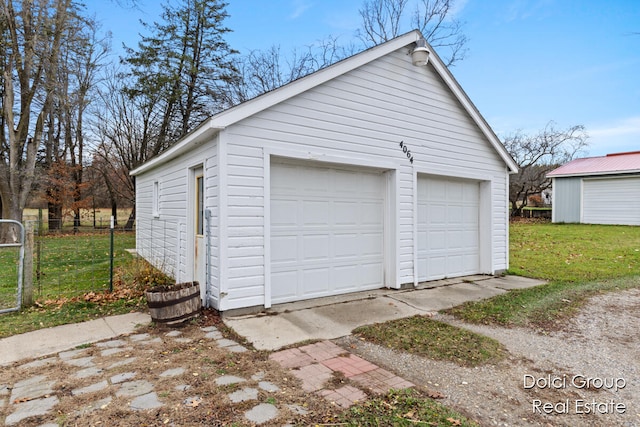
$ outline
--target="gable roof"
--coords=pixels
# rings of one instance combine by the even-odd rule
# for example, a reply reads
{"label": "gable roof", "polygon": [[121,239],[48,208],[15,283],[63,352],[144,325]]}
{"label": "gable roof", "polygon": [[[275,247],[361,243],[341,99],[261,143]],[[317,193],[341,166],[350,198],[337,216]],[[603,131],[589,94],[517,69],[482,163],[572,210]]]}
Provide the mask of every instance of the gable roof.
{"label": "gable roof", "polygon": [[[232,107],[209,118],[167,150],[129,173],[135,176],[161,165],[203,143],[210,137],[229,126],[284,101],[337,77],[402,48],[408,47],[424,37],[417,29],[412,31],[347,58],[257,97]],[[431,46],[427,45],[430,52],[429,65],[433,67],[500,156],[507,166],[510,173],[517,173],[518,166],[485,120]]]}
{"label": "gable roof", "polygon": [[556,177],[584,176],[591,175],[606,175],[626,173],[640,173],[640,151],[632,152],[608,154],[605,156],[583,158],[574,160],[554,170],[546,175],[551,178]]}

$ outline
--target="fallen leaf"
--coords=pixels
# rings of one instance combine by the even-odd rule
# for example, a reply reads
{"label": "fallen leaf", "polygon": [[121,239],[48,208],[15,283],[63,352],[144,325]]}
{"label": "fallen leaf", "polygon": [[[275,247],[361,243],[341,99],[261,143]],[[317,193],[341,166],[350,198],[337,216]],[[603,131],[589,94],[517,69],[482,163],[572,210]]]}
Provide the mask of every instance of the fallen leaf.
{"label": "fallen leaf", "polygon": [[457,419],[455,419],[451,417],[447,418],[447,420],[454,426],[459,426],[461,425],[461,421]]}
{"label": "fallen leaf", "polygon": [[427,393],[428,397],[432,398],[433,399],[441,399],[445,398],[445,395],[437,391],[428,391]]}

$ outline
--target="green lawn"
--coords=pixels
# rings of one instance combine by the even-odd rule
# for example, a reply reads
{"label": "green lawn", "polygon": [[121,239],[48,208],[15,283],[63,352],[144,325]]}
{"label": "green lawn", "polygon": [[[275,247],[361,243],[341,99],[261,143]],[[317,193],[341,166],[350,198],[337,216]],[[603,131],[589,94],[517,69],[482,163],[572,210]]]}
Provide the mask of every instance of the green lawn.
{"label": "green lawn", "polygon": [[[103,233],[59,236],[51,235],[37,238],[41,242],[39,263],[34,259],[34,288],[36,297],[44,300],[71,296],[90,291],[100,291],[109,289],[110,278],[109,274],[110,260],[110,236],[108,232]],[[124,250],[135,247],[135,233],[117,232],[114,237],[114,267],[117,268],[130,261],[132,256]],[[38,278],[38,267],[40,274]]]}
{"label": "green lawn", "polygon": [[546,279],[550,283],[539,287],[511,292],[484,301],[467,303],[446,311],[464,320],[479,323],[493,323],[505,325],[527,325],[542,329],[553,329],[563,324],[564,320],[576,312],[588,298],[600,292],[620,290],[640,286],[640,227],[575,224],[527,223],[512,223],[510,229],[510,274]]}

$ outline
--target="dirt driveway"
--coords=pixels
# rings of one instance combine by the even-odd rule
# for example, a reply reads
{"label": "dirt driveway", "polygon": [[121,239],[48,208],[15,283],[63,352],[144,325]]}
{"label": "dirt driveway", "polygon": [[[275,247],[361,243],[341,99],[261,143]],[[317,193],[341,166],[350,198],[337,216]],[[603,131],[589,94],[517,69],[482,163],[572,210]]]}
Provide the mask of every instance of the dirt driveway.
{"label": "dirt driveway", "polygon": [[510,354],[506,360],[495,366],[464,368],[450,363],[433,361],[398,353],[349,337],[338,340],[340,344],[370,361],[384,366],[412,382],[439,391],[446,396],[441,402],[488,426],[640,426],[640,289],[596,296],[562,331],[546,335],[519,328],[512,329],[464,324],[446,316],[437,315],[436,318],[497,339],[505,345]]}

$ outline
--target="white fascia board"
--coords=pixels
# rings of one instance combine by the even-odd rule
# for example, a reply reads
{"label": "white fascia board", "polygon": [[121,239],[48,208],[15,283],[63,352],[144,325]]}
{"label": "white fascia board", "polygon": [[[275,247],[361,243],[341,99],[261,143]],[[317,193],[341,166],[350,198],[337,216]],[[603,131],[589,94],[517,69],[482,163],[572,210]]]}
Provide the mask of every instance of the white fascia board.
{"label": "white fascia board", "polygon": [[136,176],[155,168],[207,142],[212,137],[223,129],[218,127],[214,126],[211,120],[206,120],[195,129],[180,140],[174,145],[159,155],[146,162],[134,170],[130,171],[130,176]]}

